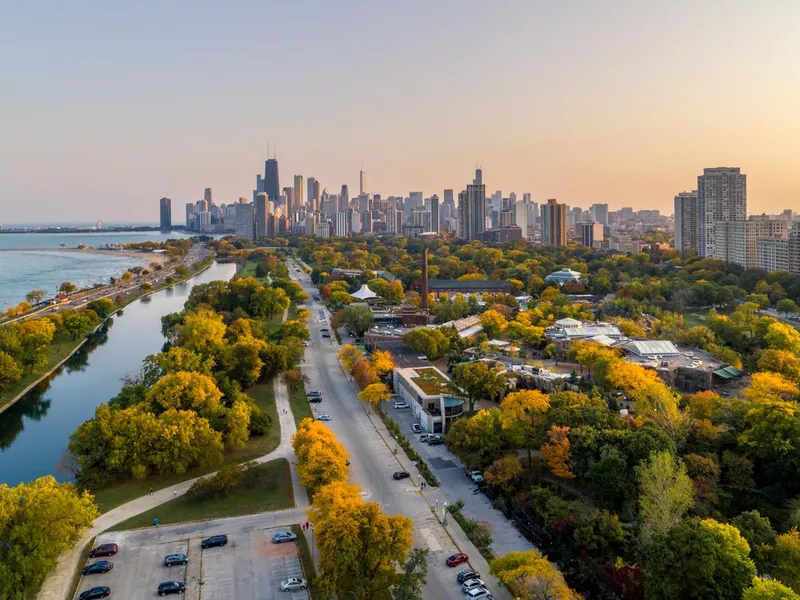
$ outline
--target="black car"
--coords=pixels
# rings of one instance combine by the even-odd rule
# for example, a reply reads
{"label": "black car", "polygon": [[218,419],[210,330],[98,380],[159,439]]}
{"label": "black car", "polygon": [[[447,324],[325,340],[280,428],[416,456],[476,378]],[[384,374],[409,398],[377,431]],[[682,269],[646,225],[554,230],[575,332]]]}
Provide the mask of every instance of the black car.
{"label": "black car", "polygon": [[228,543],[228,539],[227,535],[216,535],[205,539],[201,543],[201,547],[204,549],[220,546],[224,546]]}
{"label": "black car", "polygon": [[458,583],[461,584],[472,579],[476,579],[480,577],[480,575],[477,571],[469,569],[464,569],[458,573],[457,578]]}
{"label": "black car", "polygon": [[311,397],[308,399],[310,403],[321,403],[322,401],[322,397],[320,396],[313,396],[315,397]]}
{"label": "black car", "polygon": [[164,596],[170,594],[183,594],[185,591],[185,586],[183,582],[175,581],[170,581],[159,584],[157,592],[159,596]]}
{"label": "black car", "polygon": [[410,477],[410,473],[406,471],[402,471],[398,472],[395,472],[392,476],[394,480],[401,480]]}
{"label": "black car", "polygon": [[176,565],[186,565],[189,559],[186,554],[178,553],[166,555],[164,561],[164,565],[170,567]]}
{"label": "black car", "polygon": [[110,595],[111,589],[106,586],[98,586],[85,591],[79,595],[80,600],[93,600],[107,597]]}
{"label": "black car", "polygon": [[89,565],[85,566],[83,569],[83,575],[96,574],[105,573],[109,571],[113,568],[113,564],[109,561],[102,560],[104,561],[98,561]]}

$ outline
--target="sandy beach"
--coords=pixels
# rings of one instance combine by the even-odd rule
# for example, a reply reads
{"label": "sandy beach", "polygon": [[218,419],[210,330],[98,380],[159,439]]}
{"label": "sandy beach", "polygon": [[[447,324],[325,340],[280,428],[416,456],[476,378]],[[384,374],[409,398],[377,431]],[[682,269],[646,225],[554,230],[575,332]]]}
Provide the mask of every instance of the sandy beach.
{"label": "sandy beach", "polygon": [[98,249],[88,248],[84,249],[74,248],[25,248],[23,249],[0,249],[0,252],[60,252],[83,253],[99,254],[111,256],[125,257],[129,257],[152,263],[163,264],[168,261],[168,256],[164,253],[144,252],[132,250],[118,250]]}

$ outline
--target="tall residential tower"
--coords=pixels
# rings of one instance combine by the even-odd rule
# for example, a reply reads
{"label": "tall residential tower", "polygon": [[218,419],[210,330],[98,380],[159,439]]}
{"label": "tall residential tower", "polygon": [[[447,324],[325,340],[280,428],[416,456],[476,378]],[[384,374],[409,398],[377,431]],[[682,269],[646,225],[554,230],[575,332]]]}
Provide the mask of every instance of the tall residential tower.
{"label": "tall residential tower", "polygon": [[698,254],[702,257],[715,257],[715,235],[714,228],[716,223],[726,221],[743,221],[747,219],[746,210],[746,175],[740,174],[740,168],[705,168],[703,175],[698,176],[698,230],[697,238]]}

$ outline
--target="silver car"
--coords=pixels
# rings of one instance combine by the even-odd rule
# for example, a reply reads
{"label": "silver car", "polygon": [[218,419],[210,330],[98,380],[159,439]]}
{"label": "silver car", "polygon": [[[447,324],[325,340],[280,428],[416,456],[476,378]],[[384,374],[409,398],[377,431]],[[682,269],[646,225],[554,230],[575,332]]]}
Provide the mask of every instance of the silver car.
{"label": "silver car", "polygon": [[291,577],[281,581],[280,587],[281,591],[296,591],[300,590],[307,589],[307,582],[304,578]]}

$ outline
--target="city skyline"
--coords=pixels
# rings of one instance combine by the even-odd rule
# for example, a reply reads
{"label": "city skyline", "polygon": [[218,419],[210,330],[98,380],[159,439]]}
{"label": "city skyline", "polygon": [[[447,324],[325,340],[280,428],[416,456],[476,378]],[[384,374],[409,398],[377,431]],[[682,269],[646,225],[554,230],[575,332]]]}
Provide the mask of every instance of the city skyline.
{"label": "city skyline", "polygon": [[[50,221],[152,221],[151,200],[169,196],[177,206],[200,199],[204,187],[213,187],[218,204],[251,195],[253,173],[263,172],[264,160],[274,154],[281,161],[285,183],[292,174],[315,177],[322,188],[360,190],[359,169],[369,174],[369,192],[390,196],[421,189],[426,196],[464,189],[465,176],[477,161],[485,168],[487,188],[532,195],[540,203],[551,197],[574,207],[608,203],[611,208],[656,208],[669,215],[677,191],[694,189],[697,173],[706,167],[737,166],[747,173],[750,213],[770,212],[774,206],[800,209],[800,180],[793,175],[800,144],[790,133],[800,125],[796,110],[800,86],[791,75],[800,47],[791,25],[800,17],[800,6],[785,3],[779,12],[748,3],[674,3],[643,6],[621,1],[612,12],[601,6],[568,7],[518,1],[495,7],[466,1],[456,9],[417,2],[391,7],[361,3],[351,12],[311,1],[277,7],[245,2],[231,9],[178,3],[143,10],[109,5],[84,11],[59,5],[46,12],[23,4],[9,8],[0,46],[14,61],[6,66],[8,86],[0,105],[6,118],[0,149],[0,193],[4,223],[33,222],[45,213]],[[296,37],[301,27],[308,42],[275,60],[264,61],[270,50]],[[273,84],[297,88],[300,80],[314,83],[300,99],[268,93]],[[263,23],[279,21],[288,25],[267,38],[255,34]],[[330,32],[350,28],[360,32],[335,45],[327,43]],[[481,45],[447,31],[482,30]],[[477,93],[467,97],[457,92],[465,80],[478,81]],[[356,86],[366,81],[379,92],[362,98]],[[199,50],[194,41],[200,36],[211,41]],[[405,43],[412,34],[421,44]]]}

